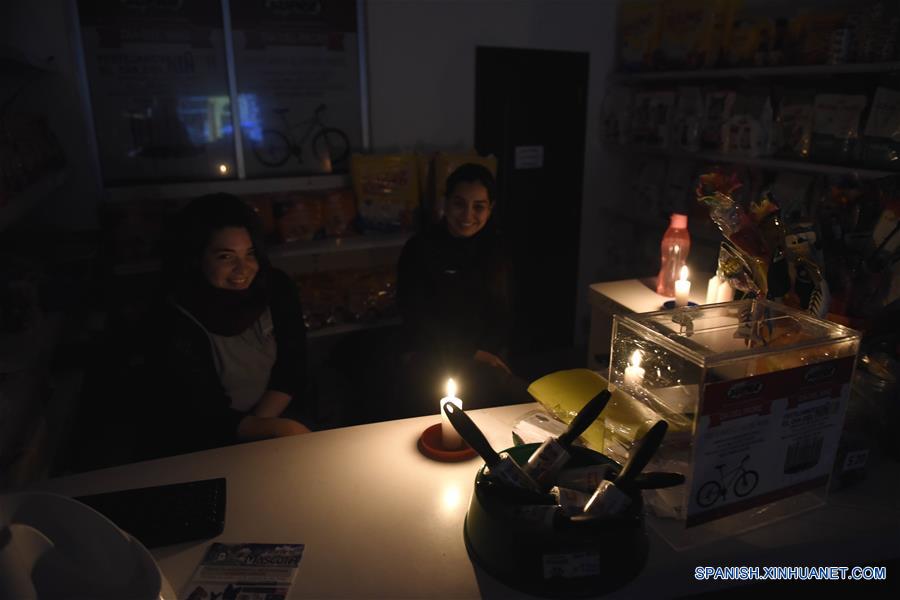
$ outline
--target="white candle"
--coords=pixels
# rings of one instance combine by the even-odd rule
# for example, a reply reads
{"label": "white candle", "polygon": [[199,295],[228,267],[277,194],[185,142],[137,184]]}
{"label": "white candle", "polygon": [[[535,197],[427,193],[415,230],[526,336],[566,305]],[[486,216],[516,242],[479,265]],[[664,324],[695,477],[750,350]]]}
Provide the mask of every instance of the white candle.
{"label": "white candle", "polygon": [[675,281],[675,307],[686,306],[688,303],[691,284],[688,280],[688,269],[686,265],[681,268],[679,280]]}
{"label": "white candle", "polygon": [[450,402],[458,409],[462,410],[462,403],[461,399],[455,397],[456,391],[456,384],[451,377],[447,382],[446,387],[446,396],[440,400],[441,428],[442,440],[442,444],[445,449],[458,449],[462,444],[462,440],[459,434],[455,429],[444,412],[444,407],[446,403]]}
{"label": "white candle", "polygon": [[709,281],[707,290],[706,299],[706,304],[716,303],[716,300],[719,286],[722,282],[718,275],[714,275]]}
{"label": "white candle", "polygon": [[734,294],[734,290],[730,284],[727,280],[722,282],[719,286],[717,291],[716,302],[729,302],[733,300]]}
{"label": "white candle", "polygon": [[645,371],[640,365],[642,358],[641,352],[639,350],[635,350],[632,355],[629,365],[626,367],[624,375],[624,381],[625,385],[637,386],[641,385]]}

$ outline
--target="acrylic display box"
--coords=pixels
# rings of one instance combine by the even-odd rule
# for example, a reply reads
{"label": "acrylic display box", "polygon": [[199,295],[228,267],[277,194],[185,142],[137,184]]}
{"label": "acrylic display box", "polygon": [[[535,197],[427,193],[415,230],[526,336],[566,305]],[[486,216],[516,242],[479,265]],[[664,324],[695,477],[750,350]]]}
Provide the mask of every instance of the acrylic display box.
{"label": "acrylic display box", "polygon": [[648,470],[680,471],[688,478],[684,486],[644,495],[660,534],[676,548],[684,548],[743,531],[822,505],[839,443],[860,337],[858,332],[767,300],[740,301],[624,316],[614,315],[609,380],[671,425],[661,448]]}

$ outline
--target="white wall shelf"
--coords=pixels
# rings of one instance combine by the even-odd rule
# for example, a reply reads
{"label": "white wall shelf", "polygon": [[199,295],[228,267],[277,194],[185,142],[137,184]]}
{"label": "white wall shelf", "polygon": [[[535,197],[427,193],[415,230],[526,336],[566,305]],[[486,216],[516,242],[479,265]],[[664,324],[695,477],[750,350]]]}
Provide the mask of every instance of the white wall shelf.
{"label": "white wall shelf", "polygon": [[710,162],[717,162],[743,165],[779,171],[790,171],[815,174],[838,175],[847,175],[855,173],[862,178],[876,178],[894,175],[900,175],[900,171],[881,170],[850,165],[829,164],[770,157],[753,157],[719,153],[705,152],[691,152],[681,149],[676,149],[630,144],[613,147],[618,149],[636,153],[651,154],[691,159]]}
{"label": "white wall shelf", "polygon": [[[314,257],[349,252],[362,252],[382,249],[401,248],[411,236],[410,231],[390,234],[369,234],[343,238],[332,238],[307,242],[293,242],[270,247],[268,253],[273,262],[279,262],[284,259],[300,257]],[[118,276],[136,275],[153,273],[158,271],[161,265],[159,260],[144,260],[146,261],[118,264],[113,269],[113,273]]]}
{"label": "white wall shelf", "polygon": [[180,199],[198,197],[206,194],[223,192],[237,195],[289,191],[309,191],[335,189],[349,186],[351,182],[350,175],[323,175],[292,177],[248,179],[228,179],[192,182],[113,187],[107,188],[107,201],[113,203],[157,199]]}
{"label": "white wall shelf", "polygon": [[740,79],[787,77],[806,77],[881,73],[895,71],[900,71],[900,62],[886,62],[882,63],[870,63],[827,65],[809,65],[712,69],[663,71],[636,73],[616,73],[611,76],[612,81],[625,84],[670,81]]}
{"label": "white wall shelf", "polygon": [[296,256],[303,256],[372,250],[382,248],[394,248],[403,246],[412,234],[408,232],[387,234],[369,234],[340,238],[332,238],[307,242],[292,242],[272,247],[269,251],[271,258],[275,259]]}
{"label": "white wall shelf", "polygon": [[5,206],[0,207],[0,232],[20,218],[32,208],[44,200],[64,183],[68,176],[68,171],[64,169],[46,175],[25,189],[11,197]]}

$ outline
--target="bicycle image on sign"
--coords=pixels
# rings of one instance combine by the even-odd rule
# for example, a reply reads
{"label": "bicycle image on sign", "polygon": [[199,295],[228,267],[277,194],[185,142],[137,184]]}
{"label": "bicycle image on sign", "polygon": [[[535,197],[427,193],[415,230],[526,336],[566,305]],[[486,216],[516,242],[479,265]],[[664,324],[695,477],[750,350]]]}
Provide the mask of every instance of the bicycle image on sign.
{"label": "bicycle image on sign", "polygon": [[751,457],[747,454],[734,469],[725,471],[725,464],[720,464],[715,467],[719,474],[718,479],[705,482],[699,489],[696,496],[697,503],[700,507],[708,508],[720,500],[725,500],[729,489],[739,498],[747,496],[756,488],[759,478],[758,472],[746,468],[745,463]]}
{"label": "bicycle image on sign", "polygon": [[[295,157],[300,164],[304,164],[303,149],[304,145],[309,139],[313,157],[325,172],[332,172],[335,165],[340,164],[347,160],[350,152],[350,143],[347,135],[339,129],[326,126],[321,115],[326,109],[326,104],[320,104],[311,117],[293,125],[289,121],[287,115],[289,108],[279,108],[273,109],[282,122],[282,129],[267,128],[262,130],[260,139],[252,143],[253,152],[259,162],[267,167],[280,167],[287,163],[291,156]],[[302,135],[295,135],[294,131],[302,129]]]}

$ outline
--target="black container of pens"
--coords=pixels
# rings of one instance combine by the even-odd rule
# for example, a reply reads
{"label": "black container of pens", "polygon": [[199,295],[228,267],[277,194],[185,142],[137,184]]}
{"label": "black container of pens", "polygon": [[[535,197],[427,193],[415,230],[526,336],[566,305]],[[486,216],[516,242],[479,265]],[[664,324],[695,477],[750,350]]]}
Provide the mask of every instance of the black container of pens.
{"label": "black container of pens", "polygon": [[[649,549],[640,490],[632,490],[628,508],[612,517],[566,514],[559,505],[559,499],[549,494],[516,491],[489,476],[486,464],[477,473],[465,523],[465,541],[472,560],[489,573],[511,587],[533,594],[557,597],[577,597],[601,595],[621,587],[638,575],[646,563]],[[608,467],[608,478],[614,478],[622,467],[604,455],[584,447],[572,446],[570,459],[564,470],[601,466]],[[540,445],[527,443],[504,451],[519,465],[524,465]]]}

